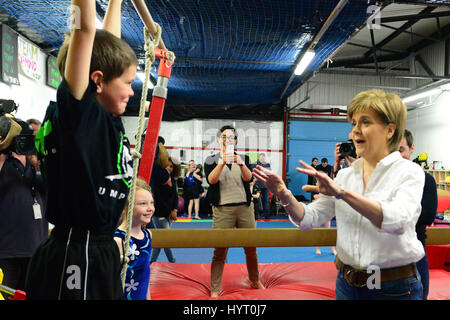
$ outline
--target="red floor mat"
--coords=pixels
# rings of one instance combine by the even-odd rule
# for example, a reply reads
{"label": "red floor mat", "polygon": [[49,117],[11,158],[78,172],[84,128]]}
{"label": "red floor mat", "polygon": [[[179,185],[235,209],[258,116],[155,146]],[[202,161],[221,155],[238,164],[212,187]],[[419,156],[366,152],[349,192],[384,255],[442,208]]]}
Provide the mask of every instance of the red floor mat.
{"label": "red floor mat", "polygon": [[[226,264],[222,282],[222,290],[219,299],[226,300],[335,300],[335,285],[336,271],[333,262],[302,262],[298,263],[260,263],[260,280],[267,289],[263,290],[251,289],[245,264]],[[153,300],[209,300],[210,276],[210,264],[154,262],[151,268],[151,295]],[[450,300],[450,272],[439,269],[432,269],[430,273],[430,285],[429,300]]]}
{"label": "red floor mat", "polygon": [[426,248],[428,261],[429,265],[430,281],[429,299],[436,300],[450,300],[450,245],[427,245]]}
{"label": "red floor mat", "polygon": [[432,269],[429,271],[430,277],[430,285],[428,299],[431,300],[450,300],[450,272],[446,271],[442,269]]}
{"label": "red floor mat", "polygon": [[[245,264],[226,264],[222,282],[222,290],[219,299],[230,300],[335,300],[335,284],[336,270],[332,262],[307,262],[303,263],[260,263],[260,280],[266,288],[265,290],[251,289]],[[152,264],[151,281],[151,294],[153,300],[201,300],[210,299],[210,264],[174,263],[157,262]]]}

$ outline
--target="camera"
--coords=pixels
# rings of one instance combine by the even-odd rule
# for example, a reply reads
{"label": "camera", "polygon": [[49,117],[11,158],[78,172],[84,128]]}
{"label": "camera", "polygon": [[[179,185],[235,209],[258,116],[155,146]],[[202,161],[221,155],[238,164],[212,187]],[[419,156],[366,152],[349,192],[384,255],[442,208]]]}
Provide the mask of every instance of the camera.
{"label": "camera", "polygon": [[20,155],[31,155],[35,154],[35,147],[33,131],[27,123],[10,115],[12,112],[17,111],[18,107],[14,100],[10,100],[0,99],[0,154],[9,154],[10,152],[14,152]]}
{"label": "camera", "polygon": [[353,140],[350,139],[346,142],[341,143],[339,150],[340,154],[341,154],[340,158],[342,159],[348,156],[355,158],[357,157],[356,152],[355,146],[354,145]]}
{"label": "camera", "polygon": [[0,116],[2,116],[7,113],[9,113],[9,114],[17,110],[18,108],[18,107],[14,100],[8,100],[0,99]]}
{"label": "camera", "polygon": [[15,119],[11,119],[3,114],[0,118],[0,136],[2,137],[0,140],[0,154],[9,154],[10,152],[14,152],[20,155],[31,155],[35,154],[35,148],[33,131],[26,122],[19,120]]}

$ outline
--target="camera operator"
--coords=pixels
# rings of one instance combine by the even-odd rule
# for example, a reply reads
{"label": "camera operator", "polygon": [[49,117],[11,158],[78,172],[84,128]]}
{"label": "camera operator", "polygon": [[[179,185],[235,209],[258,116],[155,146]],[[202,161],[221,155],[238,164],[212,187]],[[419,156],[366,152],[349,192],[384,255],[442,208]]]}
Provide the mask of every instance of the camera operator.
{"label": "camera operator", "polygon": [[345,164],[341,164],[341,162],[344,158],[346,162],[346,166],[346,167],[350,167],[351,165],[356,159],[357,158],[355,148],[352,140],[351,138],[345,143],[337,143],[335,149],[334,153],[335,159],[333,167],[334,176],[335,178],[337,174],[340,169],[344,168],[343,165],[345,165]]}
{"label": "camera operator", "polygon": [[48,235],[48,222],[44,219],[45,205],[45,195],[43,183],[40,175],[26,157],[32,153],[33,132],[28,124],[20,120],[9,118],[3,115],[0,119],[0,250],[0,267],[4,274],[3,284],[11,288],[24,290],[25,277],[29,260],[37,247]]}

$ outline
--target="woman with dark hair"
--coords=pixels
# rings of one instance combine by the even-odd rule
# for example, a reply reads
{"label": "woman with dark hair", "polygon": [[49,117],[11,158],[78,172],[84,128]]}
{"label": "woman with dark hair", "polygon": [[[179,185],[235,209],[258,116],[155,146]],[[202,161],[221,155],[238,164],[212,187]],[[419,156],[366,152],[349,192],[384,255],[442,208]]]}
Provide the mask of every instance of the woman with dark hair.
{"label": "woman with dark hair", "polygon": [[[178,194],[176,180],[179,176],[181,171],[181,166],[177,161],[170,157],[169,156],[167,170],[170,174],[170,179],[167,184],[159,186],[154,190],[155,212],[152,218],[152,221],[156,229],[162,228],[163,229],[170,229],[172,222],[177,220],[178,202]],[[175,260],[172,250],[169,248],[164,248],[164,251],[169,262],[175,263]],[[160,254],[161,248],[154,248],[151,257],[151,262],[155,262]]]}
{"label": "woman with dark hair", "polygon": [[188,218],[192,218],[192,210],[194,207],[194,219],[200,219],[199,215],[200,199],[200,191],[199,184],[201,187],[202,180],[202,176],[199,176],[200,170],[195,164],[195,160],[190,160],[188,170],[186,170],[185,185],[184,192],[185,190],[185,201],[188,201]]}
{"label": "woman with dark hair", "polygon": [[[237,143],[237,137],[235,127],[227,125],[220,128],[217,133],[217,141],[220,147],[220,152],[206,158],[205,163],[205,176],[209,186],[207,194],[207,198],[212,206],[213,218],[213,229],[248,228],[256,229],[252,197],[250,187],[250,183],[253,179],[251,171],[250,160],[247,155],[241,155],[234,151]],[[211,263],[211,282],[210,297],[217,298],[221,291],[221,285],[224,268],[228,251],[228,248],[223,247],[215,248]],[[244,247],[246,259],[246,264],[250,282],[250,286],[255,289],[266,289],[260,280],[256,247]]]}
{"label": "woman with dark hair", "polygon": [[205,191],[202,185],[203,181],[203,167],[201,164],[197,164],[196,169],[197,175],[202,179],[198,180],[197,179],[199,196],[201,198],[203,198],[205,194]]}

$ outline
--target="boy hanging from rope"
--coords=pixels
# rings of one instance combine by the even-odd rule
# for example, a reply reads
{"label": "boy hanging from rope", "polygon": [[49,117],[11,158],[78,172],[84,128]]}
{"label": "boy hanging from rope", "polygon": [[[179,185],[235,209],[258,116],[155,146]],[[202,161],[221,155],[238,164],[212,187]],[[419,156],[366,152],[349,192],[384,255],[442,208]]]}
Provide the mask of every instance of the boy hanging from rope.
{"label": "boy hanging from rope", "polygon": [[26,282],[27,299],[123,299],[123,290],[120,277],[121,265],[118,248],[113,238],[121,213],[128,197],[132,176],[132,160],[120,115],[124,112],[129,98],[134,94],[131,85],[135,78],[138,61],[135,54],[128,44],[121,39],[121,0],[110,0],[104,21],[103,30],[95,30],[95,0],[72,0],[72,25],[70,36],[64,41],[58,56],[58,66],[64,77],[57,91],[57,102],[49,104],[43,124],[36,138],[42,173],[48,189],[47,220],[55,226],[49,238],[40,245],[30,261]]}

